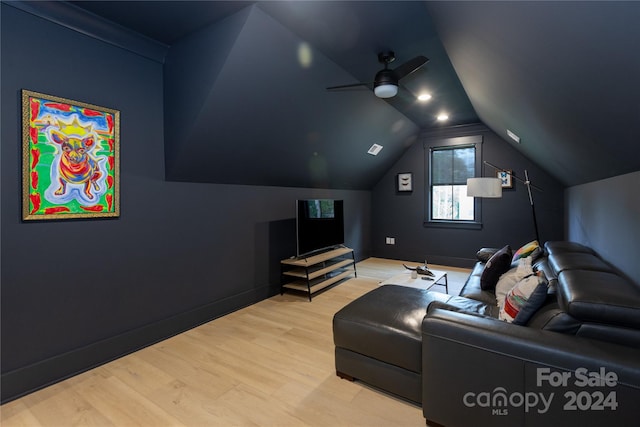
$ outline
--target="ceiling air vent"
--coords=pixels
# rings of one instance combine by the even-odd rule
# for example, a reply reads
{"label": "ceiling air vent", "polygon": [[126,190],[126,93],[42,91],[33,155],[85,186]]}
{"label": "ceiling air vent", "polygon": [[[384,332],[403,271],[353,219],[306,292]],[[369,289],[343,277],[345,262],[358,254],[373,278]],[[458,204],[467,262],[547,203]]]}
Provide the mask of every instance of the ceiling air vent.
{"label": "ceiling air vent", "polygon": [[513,140],[517,143],[520,143],[520,137],[513,132],[508,129],[507,130],[507,135]]}
{"label": "ceiling air vent", "polygon": [[373,144],[370,148],[367,153],[375,156],[382,150],[383,146],[377,144]]}

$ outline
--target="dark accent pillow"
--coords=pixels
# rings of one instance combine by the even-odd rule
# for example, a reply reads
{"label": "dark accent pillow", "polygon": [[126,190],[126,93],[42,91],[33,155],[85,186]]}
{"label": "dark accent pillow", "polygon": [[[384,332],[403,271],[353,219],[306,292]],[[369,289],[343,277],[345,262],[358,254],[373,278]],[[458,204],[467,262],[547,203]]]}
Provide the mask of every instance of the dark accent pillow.
{"label": "dark accent pillow", "polygon": [[541,281],[530,296],[515,318],[512,323],[518,325],[526,325],[534,314],[543,306],[547,299],[548,285],[546,281]]}
{"label": "dark accent pillow", "polygon": [[494,254],[500,250],[500,248],[481,248],[476,254],[478,261],[486,263]]}
{"label": "dark accent pillow", "polygon": [[511,264],[512,254],[512,250],[510,246],[506,245],[494,254],[487,262],[481,276],[480,280],[481,290],[494,290],[498,280],[502,274],[509,270]]}

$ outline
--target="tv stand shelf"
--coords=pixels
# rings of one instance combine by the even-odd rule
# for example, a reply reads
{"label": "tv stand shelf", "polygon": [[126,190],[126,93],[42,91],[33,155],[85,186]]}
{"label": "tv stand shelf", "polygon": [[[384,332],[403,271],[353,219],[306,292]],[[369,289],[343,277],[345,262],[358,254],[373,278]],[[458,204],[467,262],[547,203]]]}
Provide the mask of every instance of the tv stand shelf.
{"label": "tv stand shelf", "polygon": [[281,289],[281,295],[286,289],[307,292],[310,302],[313,294],[344,279],[352,274],[357,277],[355,262],[355,255],[353,249],[342,247],[306,257],[285,259],[281,261],[282,268],[283,282]]}

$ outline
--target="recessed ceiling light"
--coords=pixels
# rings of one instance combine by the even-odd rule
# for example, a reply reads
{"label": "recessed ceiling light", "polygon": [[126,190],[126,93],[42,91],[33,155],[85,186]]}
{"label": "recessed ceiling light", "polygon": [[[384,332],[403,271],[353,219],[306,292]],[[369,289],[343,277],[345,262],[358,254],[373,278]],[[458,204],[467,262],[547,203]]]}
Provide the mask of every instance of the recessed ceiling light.
{"label": "recessed ceiling light", "polygon": [[423,93],[419,95],[417,99],[420,101],[427,101],[431,99],[432,98],[431,94],[427,93]]}
{"label": "recessed ceiling light", "polygon": [[449,116],[446,114],[442,113],[438,115],[437,118],[438,121],[444,121],[448,120]]}
{"label": "recessed ceiling light", "polygon": [[378,144],[373,144],[370,148],[367,153],[372,155],[375,156],[382,150],[383,146],[382,146]]}

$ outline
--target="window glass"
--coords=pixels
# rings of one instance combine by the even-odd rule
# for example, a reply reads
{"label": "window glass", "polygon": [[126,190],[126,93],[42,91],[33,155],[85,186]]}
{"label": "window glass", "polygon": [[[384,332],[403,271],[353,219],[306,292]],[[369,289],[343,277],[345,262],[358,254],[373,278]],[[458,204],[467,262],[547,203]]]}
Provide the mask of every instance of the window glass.
{"label": "window glass", "polygon": [[474,221],[474,199],[466,195],[467,185],[438,185],[433,187],[432,192],[432,219],[437,220],[453,220]]}
{"label": "window glass", "polygon": [[431,218],[435,220],[474,220],[474,207],[473,198],[466,195],[466,179],[475,176],[475,146],[469,147],[452,147],[440,148],[432,150],[431,166],[432,164],[431,189],[432,209]]}
{"label": "window glass", "polygon": [[480,227],[480,205],[479,200],[467,196],[467,179],[476,176],[476,170],[479,166],[482,137],[477,135],[470,137],[458,137],[435,141],[425,145],[429,170],[428,178],[427,211],[427,224],[473,227]]}

